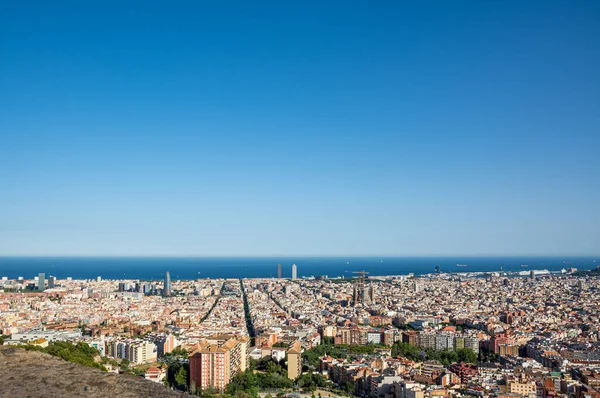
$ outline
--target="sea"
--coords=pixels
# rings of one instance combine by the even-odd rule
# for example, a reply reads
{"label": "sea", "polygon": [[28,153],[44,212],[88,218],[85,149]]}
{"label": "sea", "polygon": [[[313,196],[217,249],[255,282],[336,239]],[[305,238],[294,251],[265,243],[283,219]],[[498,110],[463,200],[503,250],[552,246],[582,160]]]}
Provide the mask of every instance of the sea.
{"label": "sea", "polygon": [[169,271],[172,279],[190,280],[201,278],[270,278],[277,276],[277,265],[282,264],[282,277],[290,278],[292,263],[297,265],[298,277],[322,276],[352,278],[355,272],[364,270],[373,276],[414,274],[419,275],[433,273],[438,265],[443,273],[496,272],[502,270],[506,272],[518,272],[536,270],[545,270],[556,272],[573,267],[579,270],[587,270],[597,267],[600,263],[600,257],[528,257],[523,257],[171,257],[0,257],[0,277],[31,279],[42,272],[47,276],[52,275],[59,279],[70,277],[74,279],[94,279],[99,276],[105,279],[126,279],[155,280],[162,279],[165,272]]}

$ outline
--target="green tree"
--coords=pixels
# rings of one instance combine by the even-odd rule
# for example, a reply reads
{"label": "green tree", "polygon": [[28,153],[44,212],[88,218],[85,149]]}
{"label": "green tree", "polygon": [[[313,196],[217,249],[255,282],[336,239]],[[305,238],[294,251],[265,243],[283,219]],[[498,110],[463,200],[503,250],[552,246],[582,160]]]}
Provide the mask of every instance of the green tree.
{"label": "green tree", "polygon": [[178,386],[179,387],[188,385],[187,384],[187,372],[186,370],[183,366],[179,368],[179,369],[175,375],[175,381]]}
{"label": "green tree", "polygon": [[248,370],[254,371],[257,367],[258,361],[254,359],[250,358],[249,357],[248,366]]}
{"label": "green tree", "polygon": [[311,392],[316,390],[316,386],[310,374],[303,374],[298,381],[298,384],[303,390]]}
{"label": "green tree", "polygon": [[257,391],[259,386],[257,378],[257,375],[252,372],[247,371],[236,374],[226,388],[226,393],[234,395],[238,392],[251,391]]}
{"label": "green tree", "polygon": [[342,390],[347,393],[351,395],[354,395],[356,391],[356,388],[355,384],[349,381],[346,381],[342,386]]}
{"label": "green tree", "polygon": [[130,362],[127,358],[124,358],[121,360],[120,367],[123,371],[124,370],[128,369],[130,364]]}
{"label": "green tree", "polygon": [[392,356],[396,357],[399,356],[409,359],[409,360],[418,361],[422,360],[421,351],[419,348],[403,342],[396,342],[392,347]]}
{"label": "green tree", "polygon": [[302,388],[307,391],[314,391],[318,388],[325,387],[327,383],[327,379],[322,375],[318,374],[307,373],[300,376],[298,380],[298,385]]}
{"label": "green tree", "polygon": [[185,348],[179,347],[178,347],[174,349],[168,355],[176,357],[187,358],[188,358],[188,352]]}
{"label": "green tree", "polygon": [[468,348],[457,349],[458,360],[464,362],[471,363],[475,364],[477,361],[477,355],[472,349]]}

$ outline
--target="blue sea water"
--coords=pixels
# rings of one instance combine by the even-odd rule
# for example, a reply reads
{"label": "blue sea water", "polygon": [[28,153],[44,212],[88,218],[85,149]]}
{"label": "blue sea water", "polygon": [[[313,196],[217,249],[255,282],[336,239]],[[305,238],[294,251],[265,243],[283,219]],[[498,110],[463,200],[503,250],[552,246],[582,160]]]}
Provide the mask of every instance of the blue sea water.
{"label": "blue sea water", "polygon": [[[588,257],[346,257],[249,257],[243,258],[205,257],[190,258],[176,257],[172,258],[162,257],[145,258],[141,257],[0,257],[0,275],[14,279],[20,276],[30,280],[40,272],[60,278],[91,279],[100,276],[104,279],[137,279],[148,280],[161,279],[165,271],[169,271],[173,279],[265,277],[275,277],[277,273],[277,264],[282,264],[283,277],[291,277],[291,264],[297,264],[299,277],[326,275],[330,277],[343,276],[347,278],[353,276],[352,271],[366,270],[371,275],[399,275],[413,273],[417,275],[433,272],[436,266],[440,266],[442,272],[486,272],[499,271],[501,265],[504,271],[521,271],[540,270],[559,271],[563,268],[574,267],[580,269],[594,269],[600,262],[600,257]],[[467,264],[460,268],[457,264]]]}

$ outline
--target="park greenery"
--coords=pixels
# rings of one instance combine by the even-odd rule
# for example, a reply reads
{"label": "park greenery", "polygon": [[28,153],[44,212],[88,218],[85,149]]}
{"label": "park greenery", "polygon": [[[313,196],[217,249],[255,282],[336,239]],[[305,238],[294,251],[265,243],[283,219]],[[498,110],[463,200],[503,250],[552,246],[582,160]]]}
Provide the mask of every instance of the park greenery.
{"label": "park greenery", "polygon": [[305,391],[312,392],[318,388],[322,388],[327,387],[328,383],[327,379],[321,374],[305,373],[299,377],[298,382],[298,386]]}
{"label": "park greenery", "polygon": [[376,349],[388,349],[390,348],[380,345],[371,344],[365,345],[335,345],[328,341],[324,341],[324,343],[303,352],[302,357],[308,366],[317,369],[319,366],[319,358],[325,355],[340,359],[347,358],[354,355],[362,355],[373,354]]}
{"label": "park greenery", "polygon": [[[460,362],[477,363],[478,359],[493,359],[486,356],[478,358],[478,355],[472,350],[468,348],[457,349],[456,351],[443,350],[445,351],[427,350],[402,342],[396,342],[391,348],[391,355],[394,357],[402,357],[419,362],[427,360],[436,360],[447,366],[455,362]],[[330,339],[324,339],[322,344],[305,351],[302,356],[305,362],[305,370],[309,370],[311,367],[315,369],[319,367],[319,358],[326,355],[339,359],[343,359],[359,355],[366,355],[374,353],[377,349],[390,349],[390,347],[372,344],[362,345],[334,345]]]}
{"label": "park greenery", "polygon": [[189,352],[184,348],[180,346],[171,351],[168,355],[173,357],[187,359],[189,355]]}
{"label": "park greenery", "polygon": [[396,342],[392,348],[392,356],[400,356],[414,361],[437,360],[445,366],[448,366],[453,363],[458,362],[476,363],[478,358],[477,354],[472,350],[468,348],[462,348],[454,351],[448,350],[437,351],[432,349],[424,350],[406,343]]}
{"label": "park greenery", "polygon": [[187,358],[187,353],[185,349],[181,349],[180,351],[172,352],[167,356],[165,357],[165,361],[168,367],[167,376],[164,384],[169,387],[173,387],[180,390],[185,391],[187,390],[189,369],[189,363],[181,358]]}
{"label": "park greenery", "polygon": [[294,383],[287,376],[287,370],[285,365],[285,361],[278,362],[270,357],[266,357],[252,364],[248,370],[236,374],[228,385],[226,391],[229,394],[235,395],[239,392],[243,392],[255,396],[259,390],[268,389],[291,389]]}
{"label": "park greenery", "polygon": [[74,344],[70,342],[62,341],[57,341],[53,342],[50,342],[47,347],[43,347],[29,344],[21,346],[27,350],[43,352],[63,359],[63,360],[106,371],[106,368],[101,364],[95,361],[95,358],[99,356],[98,351],[94,348],[85,343],[81,342]]}

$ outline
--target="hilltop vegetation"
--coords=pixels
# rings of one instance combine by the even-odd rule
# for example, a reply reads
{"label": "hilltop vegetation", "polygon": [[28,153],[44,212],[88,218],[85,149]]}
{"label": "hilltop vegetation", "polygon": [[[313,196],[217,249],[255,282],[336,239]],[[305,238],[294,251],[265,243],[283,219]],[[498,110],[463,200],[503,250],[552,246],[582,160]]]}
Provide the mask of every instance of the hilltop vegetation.
{"label": "hilltop vegetation", "polygon": [[99,356],[98,351],[92,347],[82,342],[80,342],[75,345],[70,342],[62,341],[56,341],[54,342],[50,342],[47,347],[43,347],[31,345],[25,345],[21,346],[26,350],[31,351],[37,351],[49,354],[53,356],[59,357],[64,360],[86,366],[95,368],[106,371],[105,367],[95,361],[95,358]]}
{"label": "hilltop vegetation", "polygon": [[45,353],[46,349],[35,348],[31,347],[27,349],[19,346],[0,346],[0,367],[3,371],[3,376],[0,380],[0,397],[87,397],[104,398],[175,397],[183,395],[172,391],[159,384],[129,375],[122,375],[101,371],[95,366],[83,366],[79,364],[62,360],[63,355],[78,362],[79,355],[89,359],[84,352],[92,353],[84,347],[66,347],[59,344],[54,345],[49,351],[54,352],[55,356]]}

